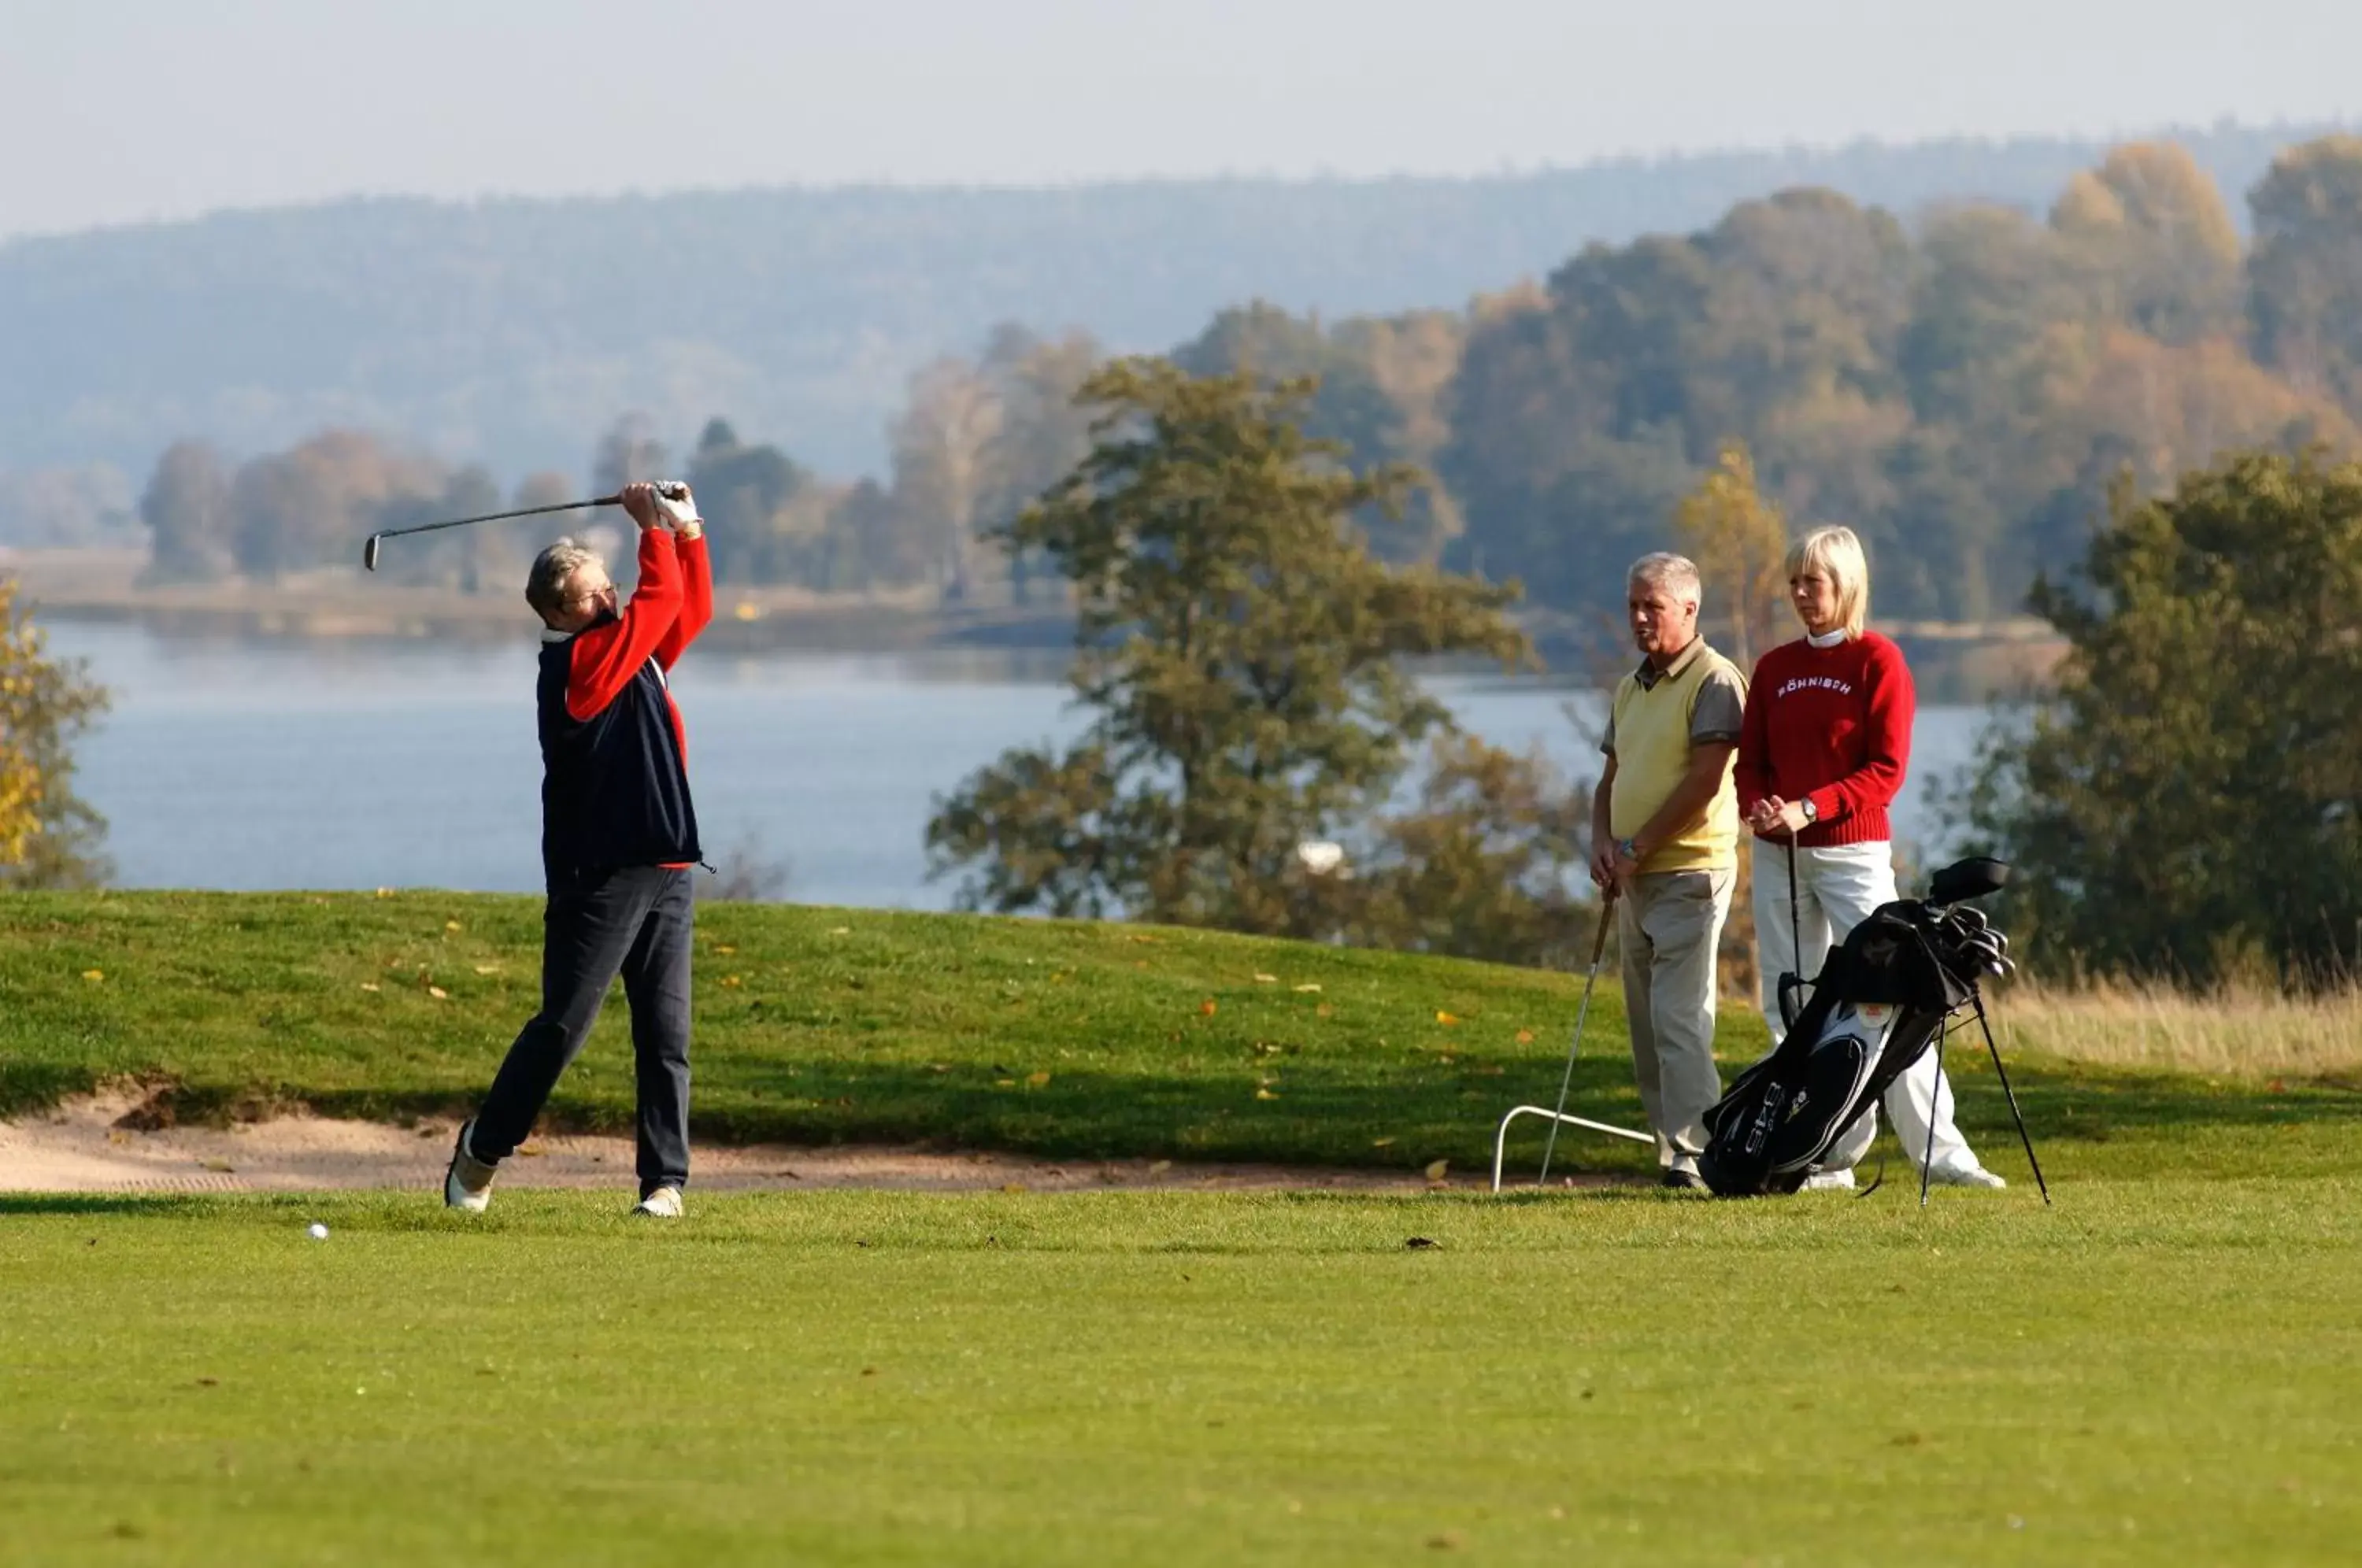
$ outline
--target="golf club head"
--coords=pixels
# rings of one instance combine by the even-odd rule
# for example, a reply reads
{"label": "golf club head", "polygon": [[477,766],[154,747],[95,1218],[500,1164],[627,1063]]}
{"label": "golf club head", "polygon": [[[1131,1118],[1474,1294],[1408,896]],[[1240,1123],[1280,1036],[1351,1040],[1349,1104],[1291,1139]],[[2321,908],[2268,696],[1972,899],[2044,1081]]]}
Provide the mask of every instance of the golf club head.
{"label": "golf club head", "polygon": [[373,571],[377,569],[381,542],[381,536],[373,534],[365,540],[363,555],[363,563],[366,570]]}

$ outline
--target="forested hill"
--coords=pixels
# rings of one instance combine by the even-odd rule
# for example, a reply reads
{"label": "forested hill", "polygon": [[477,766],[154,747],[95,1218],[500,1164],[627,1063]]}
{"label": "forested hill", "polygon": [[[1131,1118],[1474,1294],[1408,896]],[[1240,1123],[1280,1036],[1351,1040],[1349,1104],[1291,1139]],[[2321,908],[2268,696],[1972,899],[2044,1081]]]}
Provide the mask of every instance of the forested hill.
{"label": "forested hill", "polygon": [[[629,408],[684,430],[717,409],[785,441],[802,462],[846,475],[883,467],[883,430],[914,367],[944,351],[971,351],[994,322],[1084,327],[1115,349],[1164,349],[1197,334],[1217,308],[1255,298],[1330,315],[1447,306],[1555,269],[1584,243],[1710,226],[1736,202],[1794,184],[1821,184],[1906,215],[1939,201],[1985,198],[2040,209],[2105,151],[2101,141],[2055,139],[1702,156],[1464,180],[1173,182],[1041,191],[764,190],[590,200],[365,200],[11,242],[0,255],[0,469],[109,462],[138,475],[176,437],[204,436],[235,452],[270,448],[332,424],[363,425],[512,473],[586,466],[590,434]],[[2226,193],[2251,189],[2276,150],[2323,127],[2225,128],[2174,134]]]}

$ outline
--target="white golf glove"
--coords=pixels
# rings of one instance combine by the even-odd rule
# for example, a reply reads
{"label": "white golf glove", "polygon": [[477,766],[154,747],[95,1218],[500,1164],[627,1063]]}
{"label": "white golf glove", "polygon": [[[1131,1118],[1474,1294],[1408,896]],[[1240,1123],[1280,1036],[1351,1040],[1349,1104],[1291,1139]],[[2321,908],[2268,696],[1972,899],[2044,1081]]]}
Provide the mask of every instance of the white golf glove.
{"label": "white golf glove", "polygon": [[697,510],[692,491],[685,482],[667,481],[655,486],[654,496],[669,526],[677,533],[688,537],[695,537],[702,532],[702,520]]}

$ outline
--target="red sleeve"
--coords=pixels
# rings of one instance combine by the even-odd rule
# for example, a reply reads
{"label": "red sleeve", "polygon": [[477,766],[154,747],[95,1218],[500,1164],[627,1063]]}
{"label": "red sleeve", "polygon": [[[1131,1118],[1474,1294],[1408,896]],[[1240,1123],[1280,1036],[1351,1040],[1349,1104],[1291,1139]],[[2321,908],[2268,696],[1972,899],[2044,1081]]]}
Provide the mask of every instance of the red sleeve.
{"label": "red sleeve", "polygon": [[1733,778],[1742,818],[1771,793],[1771,760],[1769,755],[1769,705],[1767,670],[1776,664],[1776,649],[1760,658],[1748,690]]}
{"label": "red sleeve", "polygon": [[1864,762],[1858,770],[1813,793],[1814,805],[1821,820],[1833,821],[1860,812],[1884,809],[1897,793],[1906,776],[1915,704],[1914,683],[1898,646],[1882,637],[1867,645],[1863,679],[1867,690],[1868,707]]}
{"label": "red sleeve", "polygon": [[671,533],[661,527],[641,529],[638,550],[638,582],[627,605],[616,620],[582,633],[572,642],[566,699],[568,714],[578,722],[589,721],[613,701],[652,655],[681,614],[684,594]]}
{"label": "red sleeve", "polygon": [[697,537],[679,540],[676,548],[684,573],[683,599],[678,618],[656,647],[655,654],[663,668],[669,671],[685,649],[712,620],[712,584],[709,554],[704,536],[701,533]]}

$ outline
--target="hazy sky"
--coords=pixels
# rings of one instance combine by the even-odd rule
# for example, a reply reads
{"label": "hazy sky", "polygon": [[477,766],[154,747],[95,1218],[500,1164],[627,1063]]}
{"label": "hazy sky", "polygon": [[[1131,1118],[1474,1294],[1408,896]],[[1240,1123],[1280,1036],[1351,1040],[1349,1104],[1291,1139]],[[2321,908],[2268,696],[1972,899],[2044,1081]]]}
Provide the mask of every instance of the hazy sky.
{"label": "hazy sky", "polygon": [[2309,119],[2362,114],[2362,2],[2345,0],[887,0],[826,5],[787,0],[0,0],[0,237],[371,191],[458,195],[876,181],[1019,183],[1219,172],[1473,172],[1636,152],[1952,135],[2120,131],[2216,119]]}

